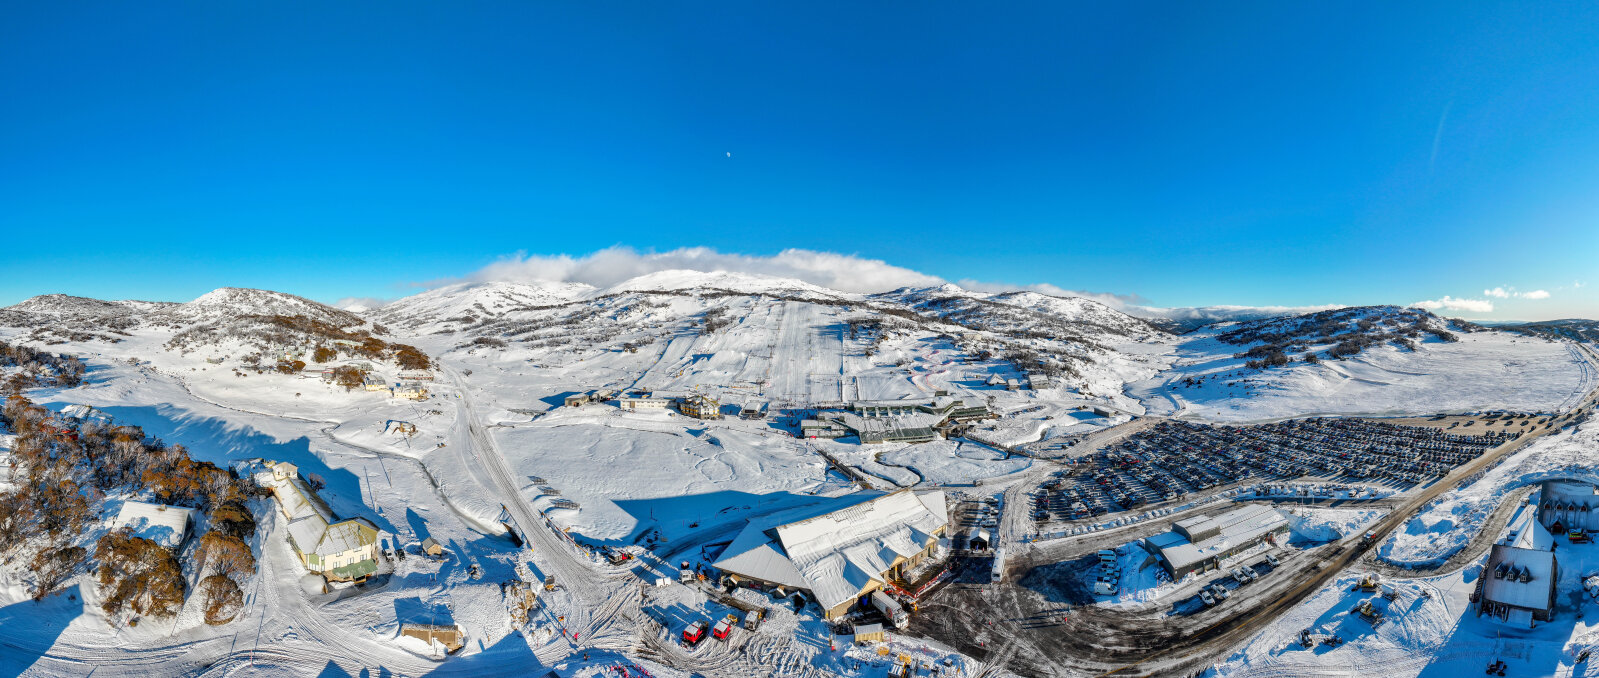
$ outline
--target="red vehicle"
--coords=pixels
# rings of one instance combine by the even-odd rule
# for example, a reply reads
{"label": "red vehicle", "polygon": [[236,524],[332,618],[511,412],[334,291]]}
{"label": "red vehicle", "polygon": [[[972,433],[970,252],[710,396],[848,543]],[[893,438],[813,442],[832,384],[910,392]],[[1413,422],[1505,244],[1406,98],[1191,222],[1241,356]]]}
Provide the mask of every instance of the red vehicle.
{"label": "red vehicle", "polygon": [[715,625],[712,630],[712,636],[719,640],[726,640],[730,634],[734,624],[729,619],[724,618]]}
{"label": "red vehicle", "polygon": [[696,621],[688,626],[683,633],[683,643],[690,648],[697,647],[698,644],[704,640],[706,634],[707,624],[703,621]]}

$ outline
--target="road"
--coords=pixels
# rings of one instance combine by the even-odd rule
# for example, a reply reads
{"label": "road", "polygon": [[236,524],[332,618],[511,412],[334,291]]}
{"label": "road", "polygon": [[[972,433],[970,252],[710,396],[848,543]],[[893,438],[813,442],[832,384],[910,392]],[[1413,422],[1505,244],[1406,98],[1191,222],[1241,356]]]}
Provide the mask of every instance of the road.
{"label": "road", "polygon": [[[1191,667],[1200,663],[1192,660],[1226,655],[1235,645],[1247,640],[1277,617],[1319,590],[1346,568],[1356,562],[1366,551],[1354,548],[1346,548],[1328,560],[1308,578],[1279,597],[1266,604],[1193,635],[1207,641],[1196,647],[1186,648],[1191,651],[1190,661],[1182,662]],[[1407,522],[1430,502],[1446,492],[1453,490],[1460,481],[1519,451],[1537,439],[1562,429],[1550,428],[1524,435],[1493,450],[1474,461],[1463,465],[1422,491],[1404,501],[1370,530],[1375,535],[1372,544],[1380,544],[1396,529]],[[1125,675],[1139,673],[1139,666],[1157,660],[1170,660],[1173,650],[1162,650],[1109,672],[1104,675]],[[1599,399],[1599,386],[1567,411],[1572,412],[1594,406]],[[1599,355],[1583,346],[1590,356],[1590,362],[1599,361]]]}

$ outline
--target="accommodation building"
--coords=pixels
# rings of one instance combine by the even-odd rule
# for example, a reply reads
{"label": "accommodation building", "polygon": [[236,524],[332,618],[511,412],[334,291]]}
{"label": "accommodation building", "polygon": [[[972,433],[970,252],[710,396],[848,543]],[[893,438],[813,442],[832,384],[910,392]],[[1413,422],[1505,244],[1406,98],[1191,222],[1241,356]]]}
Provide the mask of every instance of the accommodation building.
{"label": "accommodation building", "polygon": [[722,417],[720,410],[721,405],[718,400],[702,394],[695,394],[680,400],[678,404],[679,411],[686,415],[705,420],[712,419],[718,419]]}
{"label": "accommodation building", "polygon": [[898,579],[934,554],[948,524],[945,497],[942,491],[917,492],[907,489],[888,494],[876,491],[859,492],[751,520],[713,565],[740,583],[765,588],[808,591],[830,620],[844,615],[862,597]]}
{"label": "accommodation building", "polygon": [[618,408],[628,411],[651,410],[664,410],[669,408],[672,403],[671,399],[658,397],[623,397],[617,399]]}
{"label": "accommodation building", "polygon": [[136,536],[148,539],[168,548],[178,549],[189,535],[192,527],[194,509],[131,500],[124,502],[112,524],[113,529],[128,528]]}
{"label": "accommodation building", "polygon": [[403,382],[395,386],[393,393],[396,397],[418,401],[426,399],[428,391],[420,382]]}
{"label": "accommodation building", "polygon": [[379,530],[371,522],[361,518],[338,520],[323,500],[297,475],[278,474],[282,464],[270,464],[275,480],[272,490],[283,516],[287,520],[290,545],[308,571],[321,574],[329,580],[342,581],[363,581],[377,570]]}
{"label": "accommodation building", "polygon": [[1599,508],[1599,496],[1594,485],[1586,482],[1567,480],[1552,480],[1542,483],[1535,500],[1538,505],[1538,521],[1547,528],[1557,533],[1579,530],[1599,530],[1599,515],[1594,514]]}
{"label": "accommodation building", "polygon": [[366,391],[381,391],[390,389],[387,383],[380,375],[368,374],[363,377],[363,384]]}
{"label": "accommodation building", "polygon": [[1171,531],[1150,537],[1145,540],[1145,547],[1176,580],[1190,573],[1214,569],[1219,561],[1267,540],[1275,540],[1286,536],[1289,528],[1287,518],[1273,508],[1261,505],[1247,505],[1216,516],[1197,516],[1174,522]]}
{"label": "accommodation building", "polygon": [[1553,549],[1555,538],[1535,517],[1533,507],[1525,506],[1511,520],[1500,540],[1492,546],[1483,572],[1470,599],[1476,604],[1478,616],[1486,615],[1515,626],[1530,627],[1537,621],[1552,620],[1555,597],[1555,587],[1559,574],[1558,562]]}

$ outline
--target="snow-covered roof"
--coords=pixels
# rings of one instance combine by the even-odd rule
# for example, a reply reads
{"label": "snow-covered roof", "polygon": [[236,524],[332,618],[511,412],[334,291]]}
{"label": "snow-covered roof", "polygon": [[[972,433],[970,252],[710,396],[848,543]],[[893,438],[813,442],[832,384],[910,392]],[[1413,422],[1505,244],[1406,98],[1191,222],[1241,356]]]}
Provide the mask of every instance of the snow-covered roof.
{"label": "snow-covered roof", "polygon": [[181,544],[190,523],[194,509],[135,501],[125,501],[113,523],[113,528],[131,527],[136,536],[149,539],[167,547],[175,547]]}
{"label": "snow-covered roof", "polygon": [[1523,506],[1512,519],[1507,528],[1505,544],[1524,549],[1550,551],[1554,543],[1554,536],[1536,518],[1537,512],[1534,506]]}
{"label": "snow-covered roof", "polygon": [[327,531],[328,523],[319,515],[313,513],[293,520],[288,524],[289,534],[296,548],[303,553],[316,552],[317,548]]}
{"label": "snow-covered roof", "polygon": [[846,503],[827,502],[800,508],[749,523],[715,564],[719,569],[781,584],[809,589],[824,608],[832,608],[851,599],[873,581],[880,581],[898,558],[914,556],[935,539],[936,532],[947,525],[947,511],[943,491],[921,492],[903,490],[894,493],[860,492],[839,499]]}
{"label": "snow-covered roof", "polygon": [[1273,508],[1261,505],[1248,505],[1214,517],[1191,518],[1178,521],[1174,526],[1188,529],[1190,534],[1202,534],[1211,529],[1218,530],[1216,535],[1194,543],[1180,532],[1173,531],[1148,538],[1148,543],[1157,547],[1174,570],[1207,560],[1227,551],[1237,545],[1250,542],[1267,533],[1288,526],[1287,518]]}
{"label": "snow-covered roof", "polygon": [[360,518],[353,518],[328,526],[323,538],[315,550],[318,555],[327,556],[351,551],[377,543],[377,528],[369,522]]}
{"label": "snow-covered roof", "polygon": [[304,481],[296,477],[292,477],[277,482],[273,487],[273,492],[286,516],[292,521],[311,515],[320,516],[324,523],[331,521],[333,517],[331,512],[322,500],[304,484]]}
{"label": "snow-covered roof", "polygon": [[[1496,543],[1492,548],[1487,567],[1482,574],[1484,585],[1483,594],[1485,600],[1515,607],[1536,610],[1546,610],[1552,607],[1553,588],[1551,579],[1555,569],[1555,560],[1553,551],[1526,549]],[[1506,566],[1507,576],[1499,577],[1494,573],[1502,565]],[[1527,575],[1527,581],[1522,581],[1522,573]]]}

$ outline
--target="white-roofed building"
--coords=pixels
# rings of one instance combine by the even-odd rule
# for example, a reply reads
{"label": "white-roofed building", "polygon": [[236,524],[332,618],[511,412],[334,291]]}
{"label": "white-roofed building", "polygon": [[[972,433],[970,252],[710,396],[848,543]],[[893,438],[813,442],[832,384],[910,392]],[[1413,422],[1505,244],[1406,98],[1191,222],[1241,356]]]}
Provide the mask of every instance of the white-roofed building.
{"label": "white-roofed building", "polygon": [[752,582],[764,587],[778,587],[809,591],[830,619],[843,615],[861,597],[900,577],[932,555],[948,523],[943,491],[918,492],[906,489],[889,494],[875,491],[861,492],[749,521],[714,565],[741,582]]}
{"label": "white-roofed building", "polygon": [[168,548],[176,549],[188,538],[192,526],[194,509],[136,501],[125,501],[113,522],[113,529],[129,528],[136,536],[148,539]]}
{"label": "white-roofed building", "polygon": [[1560,532],[1599,530],[1599,495],[1592,483],[1568,480],[1552,480],[1542,483],[1537,496],[1539,521],[1549,529]]}
{"label": "white-roofed building", "polygon": [[280,479],[273,485],[273,493],[288,523],[288,534],[291,546],[309,571],[319,573],[332,580],[349,581],[363,580],[377,570],[378,529],[369,521],[359,518],[337,520],[329,508],[313,490],[297,477]]}
{"label": "white-roofed building", "polygon": [[1558,563],[1553,550],[1554,537],[1535,517],[1541,505],[1525,506],[1512,518],[1504,536],[1492,548],[1471,600],[1477,604],[1478,617],[1485,614],[1512,625],[1530,627],[1537,621],[1549,621],[1552,617],[1555,599],[1555,585],[1558,578]]}
{"label": "white-roofed building", "polygon": [[1152,536],[1144,540],[1145,546],[1174,578],[1178,579],[1190,573],[1214,568],[1220,560],[1267,540],[1286,535],[1289,529],[1287,518],[1271,507],[1260,505],[1249,505],[1215,516],[1195,516],[1175,522],[1171,531]]}

